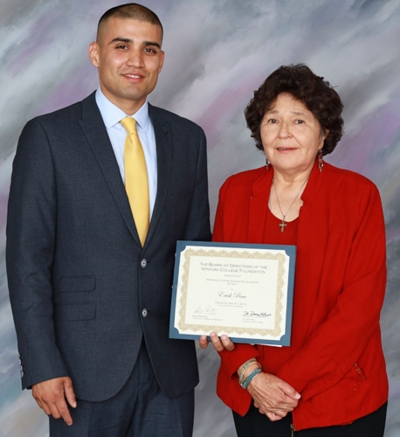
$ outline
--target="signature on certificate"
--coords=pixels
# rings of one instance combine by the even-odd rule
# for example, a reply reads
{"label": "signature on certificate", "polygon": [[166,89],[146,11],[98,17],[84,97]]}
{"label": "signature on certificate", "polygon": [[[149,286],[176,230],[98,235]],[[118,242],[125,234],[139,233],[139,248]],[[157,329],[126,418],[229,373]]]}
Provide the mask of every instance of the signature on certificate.
{"label": "signature on certificate", "polygon": [[250,310],[251,311],[244,311],[243,316],[246,317],[247,317],[266,318],[271,316],[271,313],[263,312],[258,312]]}
{"label": "signature on certificate", "polygon": [[211,306],[209,305],[204,308],[201,306],[197,308],[194,312],[194,314],[202,314],[215,315],[215,309]]}

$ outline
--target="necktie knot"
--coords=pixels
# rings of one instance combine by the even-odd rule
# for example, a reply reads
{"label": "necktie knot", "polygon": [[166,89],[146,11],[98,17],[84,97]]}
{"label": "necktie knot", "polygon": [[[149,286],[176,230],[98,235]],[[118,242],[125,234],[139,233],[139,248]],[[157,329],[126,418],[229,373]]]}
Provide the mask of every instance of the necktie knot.
{"label": "necktie knot", "polygon": [[120,122],[129,135],[133,134],[137,134],[136,121],[134,118],[130,117],[124,117]]}

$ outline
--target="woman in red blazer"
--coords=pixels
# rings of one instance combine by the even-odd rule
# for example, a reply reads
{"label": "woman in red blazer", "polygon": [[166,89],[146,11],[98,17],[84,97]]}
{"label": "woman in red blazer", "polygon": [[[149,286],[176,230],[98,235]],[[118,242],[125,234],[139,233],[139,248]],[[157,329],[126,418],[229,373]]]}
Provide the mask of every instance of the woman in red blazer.
{"label": "woman in red blazer", "polygon": [[[267,159],[265,167],[240,173],[229,178],[221,187],[213,237],[218,242],[281,244],[297,246],[291,346],[282,348],[232,343],[229,338],[212,333],[211,340],[221,358],[217,387],[217,394],[233,411],[238,437],[279,436],[383,436],[388,394],[388,383],[382,347],[379,320],[386,285],[385,232],[380,196],[374,184],[363,176],[325,164],[322,156],[332,152],[342,135],[342,101],[330,84],[314,74],[306,65],[282,66],[270,75],[256,92],[245,112],[247,122],[259,149],[264,151]],[[199,344],[205,348],[208,342],[203,335]]]}

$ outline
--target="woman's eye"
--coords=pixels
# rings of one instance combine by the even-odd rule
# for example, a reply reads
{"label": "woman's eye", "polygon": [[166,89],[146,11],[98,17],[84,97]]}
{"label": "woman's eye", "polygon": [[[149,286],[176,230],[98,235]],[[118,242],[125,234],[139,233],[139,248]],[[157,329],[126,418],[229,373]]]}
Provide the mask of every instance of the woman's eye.
{"label": "woman's eye", "polygon": [[296,124],[304,124],[304,120],[296,120]]}

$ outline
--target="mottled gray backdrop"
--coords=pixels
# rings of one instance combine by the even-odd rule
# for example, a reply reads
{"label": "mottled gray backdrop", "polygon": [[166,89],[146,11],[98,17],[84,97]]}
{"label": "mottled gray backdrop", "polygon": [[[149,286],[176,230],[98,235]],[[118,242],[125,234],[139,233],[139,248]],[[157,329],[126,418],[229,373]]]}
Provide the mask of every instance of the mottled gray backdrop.
{"label": "mottled gray backdrop", "polygon": [[[254,148],[244,121],[243,110],[253,92],[270,72],[283,64],[303,62],[334,85],[344,100],[346,135],[328,162],[360,172],[372,179],[381,191],[386,217],[389,279],[382,323],[385,352],[390,380],[390,395],[386,437],[400,436],[400,301],[398,294],[400,279],[400,42],[400,0],[144,0],[160,17],[165,27],[166,62],[157,88],[149,101],[194,120],[204,128],[208,137],[210,192],[213,220],[218,189],[227,176],[237,171],[263,165],[263,155]],[[27,392],[21,392],[15,335],[9,305],[4,263],[6,207],[12,161],[19,132],[27,120],[38,114],[51,111],[81,99],[97,87],[97,75],[87,58],[87,45],[94,39],[97,20],[106,9],[122,2],[106,0],[0,0],[0,106],[1,110],[0,127],[0,436],[47,437],[47,419]],[[199,352],[201,382],[197,390],[195,437],[235,437],[230,413],[214,394],[218,359],[212,350]]]}

